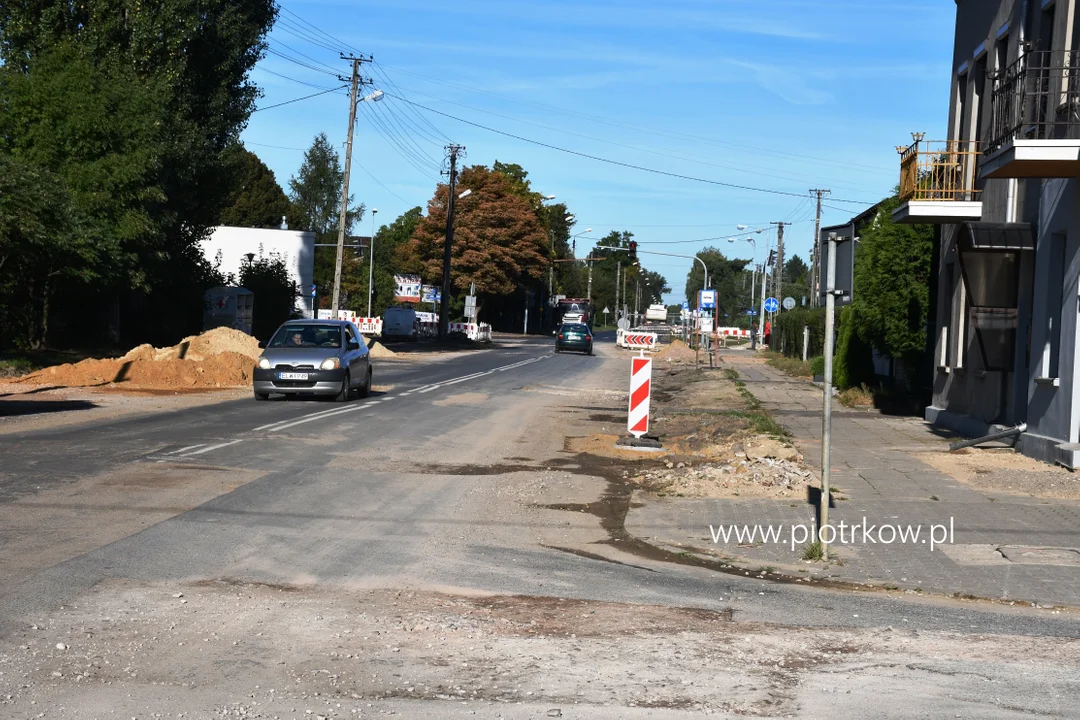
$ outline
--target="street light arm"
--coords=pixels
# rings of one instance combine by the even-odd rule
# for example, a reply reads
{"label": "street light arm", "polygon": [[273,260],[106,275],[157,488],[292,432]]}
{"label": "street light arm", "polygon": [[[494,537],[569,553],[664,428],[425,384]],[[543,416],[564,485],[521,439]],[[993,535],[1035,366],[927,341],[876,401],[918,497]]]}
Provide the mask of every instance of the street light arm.
{"label": "street light arm", "polygon": [[[704,273],[704,289],[709,289],[708,274],[708,270],[706,265],[702,259],[696,255],[688,255],[642,250],[638,249],[637,252],[641,254],[647,254],[696,260],[702,264]],[[613,250],[626,250],[626,248],[611,246],[597,246],[598,249]]]}

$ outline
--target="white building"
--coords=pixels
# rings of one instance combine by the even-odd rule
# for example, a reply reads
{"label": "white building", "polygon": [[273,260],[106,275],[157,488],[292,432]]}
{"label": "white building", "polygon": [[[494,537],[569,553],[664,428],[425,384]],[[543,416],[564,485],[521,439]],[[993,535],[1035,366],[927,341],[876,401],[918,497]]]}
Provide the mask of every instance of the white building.
{"label": "white building", "polygon": [[219,270],[226,274],[233,273],[238,279],[242,263],[250,253],[253,257],[278,255],[282,257],[293,281],[298,285],[300,296],[298,304],[305,317],[312,317],[312,304],[311,289],[313,280],[315,233],[306,231],[219,226],[213,230],[211,236],[202,243],[203,255],[214,266],[220,258]]}

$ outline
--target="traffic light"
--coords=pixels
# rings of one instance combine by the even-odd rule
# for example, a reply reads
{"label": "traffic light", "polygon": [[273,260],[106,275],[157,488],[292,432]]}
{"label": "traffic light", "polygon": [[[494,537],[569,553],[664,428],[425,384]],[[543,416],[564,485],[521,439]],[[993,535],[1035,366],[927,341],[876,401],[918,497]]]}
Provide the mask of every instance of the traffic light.
{"label": "traffic light", "polygon": [[629,241],[629,253],[631,260],[637,261],[637,241]]}
{"label": "traffic light", "polygon": [[774,265],[776,253],[774,250],[770,250],[768,260],[768,264],[767,262],[768,267],[773,267]]}

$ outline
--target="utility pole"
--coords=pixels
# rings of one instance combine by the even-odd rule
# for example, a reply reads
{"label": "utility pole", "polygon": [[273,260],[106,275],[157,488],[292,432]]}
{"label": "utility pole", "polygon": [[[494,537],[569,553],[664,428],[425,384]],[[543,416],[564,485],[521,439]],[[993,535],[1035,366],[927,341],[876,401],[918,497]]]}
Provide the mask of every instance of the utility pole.
{"label": "utility pole", "polygon": [[[778,302],[782,302],[782,291],[784,260],[784,230],[787,223],[781,221],[770,223],[778,226],[778,232],[776,266],[774,280],[775,292],[775,296]],[[780,313],[781,309],[779,307],[776,314]]]}
{"label": "utility pole", "polygon": [[[364,57],[346,56],[342,54],[342,59],[351,60],[353,65],[351,79],[350,106],[342,196],[336,253],[334,287],[333,286],[331,317],[337,320],[339,308],[345,232],[347,221],[352,149],[358,97],[358,88],[366,82],[361,80],[359,72],[361,63],[372,61],[370,57]],[[344,82],[346,78],[339,78]]]}
{"label": "utility pole", "polygon": [[819,268],[820,262],[820,233],[821,219],[822,199],[825,194],[829,194],[832,190],[822,189],[811,189],[810,192],[816,194],[817,198],[817,204],[811,268],[811,281],[810,285],[811,305],[817,307],[820,303],[820,294],[817,287],[821,281]]}
{"label": "utility pole", "polygon": [[451,277],[450,273],[454,226],[454,208],[455,204],[457,172],[456,167],[459,154],[464,150],[463,146],[453,144],[446,147],[449,159],[447,220],[443,256],[443,271],[438,336],[440,340],[445,340],[448,334],[448,326],[449,298],[451,290]]}

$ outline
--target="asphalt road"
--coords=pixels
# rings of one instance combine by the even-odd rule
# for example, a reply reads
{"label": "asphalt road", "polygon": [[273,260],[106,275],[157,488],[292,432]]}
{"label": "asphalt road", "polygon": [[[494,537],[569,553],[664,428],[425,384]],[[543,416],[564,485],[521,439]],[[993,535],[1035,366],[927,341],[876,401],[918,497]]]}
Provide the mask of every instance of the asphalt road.
{"label": "asphalt road", "polygon": [[62,604],[106,577],[147,580],[235,577],[264,582],[313,582],[335,585],[443,587],[726,610],[732,607],[740,619],[808,625],[865,626],[900,625],[957,632],[1080,636],[1080,624],[1066,618],[888,598],[877,595],[813,590],[630,557],[622,564],[545,548],[534,540],[528,515],[497,513],[484,494],[501,491],[498,484],[478,488],[468,477],[543,471],[543,459],[518,457],[510,443],[554,399],[522,390],[532,386],[572,387],[604,374],[604,356],[552,355],[550,342],[537,340],[433,362],[385,362],[376,367],[375,384],[389,389],[349,403],[240,400],[135,418],[0,437],[4,466],[0,502],[32,496],[83,477],[134,464],[151,474],[155,467],[258,471],[258,479],[147,529],[37,572],[0,591],[0,620],[24,618]]}

